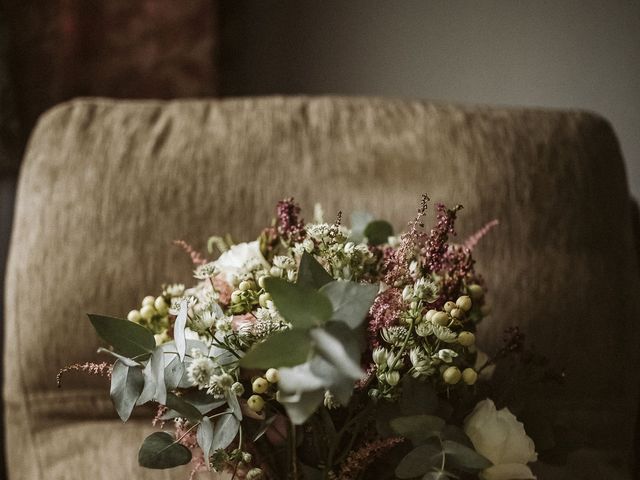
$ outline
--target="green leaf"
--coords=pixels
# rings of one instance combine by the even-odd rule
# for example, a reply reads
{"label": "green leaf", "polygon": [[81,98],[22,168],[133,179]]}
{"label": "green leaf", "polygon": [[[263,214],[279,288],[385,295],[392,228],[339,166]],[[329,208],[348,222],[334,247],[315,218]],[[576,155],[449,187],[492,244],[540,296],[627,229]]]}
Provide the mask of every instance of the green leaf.
{"label": "green leaf", "polygon": [[399,479],[409,479],[423,475],[433,469],[441,467],[443,452],[439,447],[433,444],[425,444],[417,447],[407,454],[400,462],[396,468],[395,473]]}
{"label": "green leaf", "polygon": [[399,417],[391,420],[390,425],[393,430],[398,434],[409,439],[415,444],[420,443],[430,438],[438,435],[445,425],[445,421],[439,417],[430,415],[415,415]]}
{"label": "green leaf", "polygon": [[[451,477],[442,471],[433,471],[425,474],[422,478],[422,480],[447,480]],[[456,478],[458,477],[453,477]]]}
{"label": "green leaf", "polygon": [[293,328],[306,329],[323,325],[331,318],[333,311],[332,305],[328,298],[314,289],[303,285],[290,283],[283,279],[271,277],[266,279],[266,289],[271,295],[275,305],[284,318],[292,324]]}
{"label": "green leaf", "polygon": [[181,383],[181,382],[186,375],[186,370],[184,365],[176,355],[165,367],[164,376],[166,387],[169,390],[173,390],[177,388]]}
{"label": "green leaf", "polygon": [[212,449],[214,432],[213,428],[213,424],[209,418],[205,416],[201,421],[197,431],[197,440],[198,444],[202,450],[204,455],[204,459],[209,459],[213,451]]}
{"label": "green leaf", "polygon": [[332,320],[341,321],[345,323],[352,329],[358,327],[365,319],[378,293],[379,287],[377,284],[365,284],[341,280],[337,280],[329,283],[320,289],[320,292],[326,295],[331,302],[333,309]]}
{"label": "green leaf", "polygon": [[369,244],[374,245],[378,245],[387,243],[388,237],[393,235],[393,229],[392,225],[388,222],[383,220],[376,220],[369,223],[366,227],[364,231],[364,235],[369,240]]}
{"label": "green leaf", "polygon": [[171,468],[189,463],[192,457],[190,450],[186,447],[176,442],[173,436],[165,432],[155,432],[145,439],[139,451],[138,458],[138,462],[140,466],[153,469],[164,469]]}
{"label": "green leaf", "polygon": [[226,399],[219,399],[201,390],[192,390],[187,392],[179,398],[196,408],[202,415],[206,414],[213,410],[218,408],[227,403]]}
{"label": "green leaf", "polygon": [[354,334],[348,327],[336,328],[343,324],[336,324],[331,326],[333,328],[315,328],[310,330],[309,334],[313,340],[317,353],[321,356],[343,375],[353,380],[357,380],[363,377],[364,373],[360,366],[358,361],[360,352],[359,351],[357,339],[354,338]]}
{"label": "green leaf", "polygon": [[303,425],[308,419],[317,409],[322,404],[324,397],[325,389],[319,389],[321,390],[307,391],[287,396],[281,396],[279,402],[284,406],[291,421],[295,425]]}
{"label": "green leaf", "polygon": [[485,469],[493,465],[492,462],[472,449],[459,443],[448,440],[442,442],[446,457],[447,465],[469,472],[474,473]]}
{"label": "green leaf", "polygon": [[164,373],[165,369],[164,364],[164,353],[162,347],[157,347],[153,352],[148,362],[143,371],[144,381],[144,387],[137,404],[140,405],[152,400],[162,404],[166,404],[166,394],[167,392],[165,384]]}
{"label": "green leaf", "polygon": [[106,342],[113,347],[116,352],[130,359],[142,360],[148,358],[155,348],[156,344],[153,334],[147,329],[133,322],[106,316],[91,314],[87,314],[98,335]]}
{"label": "green leaf", "polygon": [[372,214],[368,212],[360,211],[356,211],[351,214],[351,223],[350,227],[351,233],[349,240],[355,243],[361,243],[365,238],[364,231],[369,223],[375,219]]}
{"label": "green leaf", "polygon": [[333,280],[333,278],[314,257],[314,256],[305,251],[302,256],[300,262],[297,283],[302,286],[318,289]]}
{"label": "green leaf", "polygon": [[131,367],[141,367],[142,365],[141,363],[130,359],[124,356],[105,348],[99,347],[96,353],[105,353],[119,360],[124,364]]}
{"label": "green leaf", "polygon": [[202,415],[198,409],[186,401],[172,393],[168,391],[166,401],[166,405],[167,407],[176,411],[183,417],[188,419],[191,423],[196,423],[202,419]]}
{"label": "green leaf", "polygon": [[242,420],[243,417],[241,407],[237,396],[231,391],[227,391],[225,397],[230,408],[233,414],[237,420]]}
{"label": "green leaf", "polygon": [[212,443],[212,451],[228,447],[237,435],[240,427],[240,421],[232,414],[230,413],[218,418],[215,425]]}
{"label": "green leaf", "polygon": [[265,341],[253,347],[240,361],[240,366],[247,368],[256,368],[267,369],[273,367],[277,368],[282,367],[294,366],[306,361],[311,348],[311,341],[307,331],[294,329],[275,333],[267,338]]}
{"label": "green leaf", "polygon": [[186,342],[185,331],[188,313],[188,304],[186,299],[180,303],[180,309],[175,321],[174,328],[174,336],[176,347],[178,354],[180,360],[183,362],[186,351]]}
{"label": "green leaf", "polygon": [[114,364],[111,376],[111,380],[110,395],[116,410],[122,421],[126,422],[130,416],[135,405],[143,389],[144,383],[142,370],[138,367],[131,367],[126,365],[118,359]]}

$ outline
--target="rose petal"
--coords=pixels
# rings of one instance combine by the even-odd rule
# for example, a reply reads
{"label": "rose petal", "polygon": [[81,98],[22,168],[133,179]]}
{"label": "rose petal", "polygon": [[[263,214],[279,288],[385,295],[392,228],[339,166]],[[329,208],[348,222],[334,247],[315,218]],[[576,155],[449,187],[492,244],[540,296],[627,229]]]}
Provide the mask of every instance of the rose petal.
{"label": "rose petal", "polygon": [[527,480],[536,479],[531,470],[526,465],[515,463],[505,464],[495,465],[484,470],[481,474],[481,478],[484,480]]}

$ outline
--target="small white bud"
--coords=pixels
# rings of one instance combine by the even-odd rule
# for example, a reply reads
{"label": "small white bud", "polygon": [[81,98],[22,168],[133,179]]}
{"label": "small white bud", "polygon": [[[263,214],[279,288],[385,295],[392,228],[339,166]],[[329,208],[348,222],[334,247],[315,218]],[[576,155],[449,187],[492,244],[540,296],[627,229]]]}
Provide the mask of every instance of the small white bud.
{"label": "small white bud", "polygon": [[246,477],[245,475],[246,480],[262,480],[263,478],[263,473],[262,469],[258,468],[253,468],[247,472]]}
{"label": "small white bud", "polygon": [[127,319],[130,321],[134,322],[138,322],[143,318],[138,310],[131,310],[127,315]]}
{"label": "small white bud", "polygon": [[413,287],[409,285],[405,286],[402,292],[402,297],[403,301],[408,302],[410,302],[413,296]]}
{"label": "small white bud", "polygon": [[427,311],[423,318],[427,322],[432,320],[434,315],[437,313],[437,310],[431,309]]}
{"label": "small white bud", "polygon": [[278,277],[278,278],[282,276],[282,272],[283,272],[281,268],[274,266],[272,266],[269,271],[270,275],[274,277]]}
{"label": "small white bud", "polygon": [[279,382],[280,378],[280,374],[278,369],[274,368],[271,368],[266,371],[265,376],[266,380],[270,383],[274,384]]}
{"label": "small white bud", "polygon": [[459,309],[461,309],[466,312],[470,310],[472,306],[472,302],[471,297],[465,295],[460,297],[456,300],[456,304]]}
{"label": "small white bud", "polygon": [[445,312],[439,311],[432,316],[431,321],[439,325],[444,326],[448,325],[450,321],[449,317]]}
{"label": "small white bud", "polygon": [[456,304],[455,303],[451,301],[447,301],[444,306],[444,311],[448,313],[450,313],[456,306]]}
{"label": "small white bud", "polygon": [[140,315],[146,320],[150,320],[156,313],[155,309],[152,305],[148,304],[144,306],[143,306],[140,311]]}
{"label": "small white bud", "polygon": [[304,240],[302,245],[303,245],[304,250],[308,253],[311,253],[315,248],[315,246],[314,241],[308,238]]}
{"label": "small white bud", "polygon": [[242,298],[241,294],[243,293],[239,290],[236,290],[232,292],[231,297],[231,303],[234,304],[241,302]]}
{"label": "small white bud", "polygon": [[392,386],[394,386],[398,384],[400,380],[400,373],[397,371],[390,371],[392,372],[387,372],[385,375],[385,379],[388,384]]}
{"label": "small white bud", "polygon": [[268,302],[271,301],[272,298],[270,294],[268,293],[264,293],[259,296],[259,302],[260,306],[264,308],[268,308]]}
{"label": "small white bud", "polygon": [[163,296],[158,296],[154,301],[154,306],[157,311],[162,315],[166,315],[168,313],[169,307],[169,306]]}
{"label": "small white bud", "polygon": [[451,310],[450,314],[453,318],[458,319],[462,318],[462,317],[464,313],[462,309],[458,308],[455,308]]}
{"label": "small white bud", "polygon": [[258,285],[263,289],[265,288],[265,282],[268,277],[269,279],[269,276],[265,275],[260,277],[259,277],[258,281]]}
{"label": "small white bud", "polygon": [[269,383],[265,378],[259,377],[252,382],[252,389],[254,393],[261,394],[266,392],[269,387]]}

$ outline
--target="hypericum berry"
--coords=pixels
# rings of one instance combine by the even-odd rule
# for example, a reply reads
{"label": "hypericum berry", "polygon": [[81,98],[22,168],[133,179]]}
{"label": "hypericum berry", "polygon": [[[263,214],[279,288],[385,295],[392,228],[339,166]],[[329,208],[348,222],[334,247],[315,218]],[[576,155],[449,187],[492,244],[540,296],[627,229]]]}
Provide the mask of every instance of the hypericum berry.
{"label": "hypericum berry", "polygon": [[264,293],[259,296],[259,303],[261,307],[266,308],[267,306],[267,302],[271,300],[272,298],[270,294],[268,293]]}
{"label": "hypericum berry", "polygon": [[274,277],[281,277],[282,275],[282,269],[278,267],[274,266],[272,266],[269,271],[270,275]]}
{"label": "hypericum berry", "polygon": [[458,319],[462,318],[462,317],[464,313],[462,309],[458,308],[455,308],[451,310],[450,314],[453,318]]}
{"label": "hypericum berry", "polygon": [[150,320],[156,313],[156,312],[155,308],[151,305],[147,304],[141,308],[140,313],[141,317],[145,319],[146,320]]}
{"label": "hypericum berry", "polygon": [[471,297],[465,295],[460,297],[456,300],[456,306],[460,309],[466,312],[470,310],[472,306],[472,302]]}
{"label": "hypericum berry", "polygon": [[475,336],[472,332],[464,331],[459,333],[457,340],[460,345],[467,347],[469,347],[475,344]]}
{"label": "hypericum berry", "polygon": [[455,307],[456,309],[456,305],[455,303],[451,301],[447,301],[444,306],[444,310],[445,312],[450,313]]}
{"label": "hypericum berry", "polygon": [[153,306],[155,301],[155,297],[151,296],[147,296],[143,298],[142,302],[142,306],[150,305]]}
{"label": "hypericum berry", "polygon": [[158,313],[162,315],[168,314],[169,306],[163,296],[158,296],[154,301],[154,306]]}
{"label": "hypericum berry", "polygon": [[462,379],[465,384],[469,385],[473,385],[476,383],[478,376],[477,372],[473,369],[471,368],[466,368],[462,373]]}
{"label": "hypericum berry", "polygon": [[253,281],[249,280],[244,280],[240,282],[239,286],[239,290],[242,291],[246,291],[251,290],[255,288],[255,284]]}
{"label": "hypericum berry", "polygon": [[480,285],[476,284],[472,284],[467,287],[469,294],[473,300],[478,300],[482,298],[484,294],[484,290],[483,289]]}
{"label": "hypericum berry", "polygon": [[271,368],[266,371],[265,376],[266,380],[270,383],[274,384],[279,382],[280,378],[280,374],[278,369],[274,368]]}
{"label": "hypericum berry", "polygon": [[240,303],[242,299],[242,293],[240,290],[236,290],[232,292],[231,297],[231,303],[234,304]]}
{"label": "hypericum berry", "polygon": [[263,410],[264,406],[265,403],[263,398],[259,395],[251,395],[247,401],[247,406],[253,411],[257,413],[261,412]]}
{"label": "hypericum berry", "polygon": [[436,323],[442,326],[444,326],[448,325],[450,321],[449,317],[445,312],[439,311],[432,316],[431,320]]}
{"label": "hypericum berry", "polygon": [[451,366],[446,369],[443,373],[443,379],[447,384],[454,385],[458,383],[461,379],[462,375],[459,369],[455,366]]}
{"label": "hypericum berry", "polygon": [[266,392],[269,386],[269,383],[265,378],[259,377],[252,382],[252,389],[254,393],[261,394]]}
{"label": "hypericum berry", "polygon": [[265,275],[258,278],[258,284],[260,288],[264,289],[266,284],[266,279],[270,278],[268,277],[270,276]]}
{"label": "hypericum berry", "polygon": [[127,319],[130,321],[134,322],[138,322],[143,318],[138,310],[131,310],[127,315]]}
{"label": "hypericum berry", "polygon": [[431,321],[433,317],[437,312],[437,310],[431,309],[432,310],[428,310],[426,314],[424,315],[423,319],[426,321]]}

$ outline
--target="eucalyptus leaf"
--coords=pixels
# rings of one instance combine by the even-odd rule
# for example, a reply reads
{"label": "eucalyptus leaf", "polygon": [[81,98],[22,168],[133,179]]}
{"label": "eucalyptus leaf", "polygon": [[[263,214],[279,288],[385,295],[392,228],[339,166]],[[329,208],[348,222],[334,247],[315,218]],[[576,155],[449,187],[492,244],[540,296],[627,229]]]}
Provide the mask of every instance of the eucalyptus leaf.
{"label": "eucalyptus leaf", "polygon": [[142,365],[141,363],[131,359],[105,348],[99,347],[96,353],[106,353],[119,360],[124,364],[130,367],[141,367]]}
{"label": "eucalyptus leaf", "polygon": [[370,245],[377,245],[384,244],[388,242],[388,237],[393,236],[393,229],[392,225],[388,222],[383,220],[374,220],[367,225],[364,231],[364,235],[368,240]]}
{"label": "eucalyptus leaf", "polygon": [[316,356],[309,361],[310,372],[316,377],[322,380],[325,389],[330,391],[338,400],[343,405],[347,405],[353,393],[354,387],[354,381],[350,376],[346,376],[332,364],[320,356]]}
{"label": "eucalyptus leaf", "polygon": [[133,322],[106,316],[92,314],[88,314],[89,319],[97,333],[104,341],[113,347],[114,351],[130,359],[143,360],[149,357],[155,348],[155,339],[151,331]]}
{"label": "eucalyptus leaf", "polygon": [[164,377],[167,390],[173,390],[179,387],[186,376],[187,376],[186,369],[182,361],[176,356],[165,366]]}
{"label": "eucalyptus leaf", "polygon": [[377,284],[366,284],[353,282],[342,280],[338,280],[328,283],[319,290],[328,297],[332,304],[333,308],[332,320],[341,321],[345,323],[352,329],[358,327],[365,319],[378,293],[379,287]]}
{"label": "eucalyptus leaf", "polygon": [[143,371],[144,381],[144,387],[137,404],[140,405],[152,400],[164,405],[166,404],[166,398],[167,392],[165,384],[164,373],[165,366],[163,349],[158,346],[153,352],[148,362]]}
{"label": "eucalyptus leaf", "polygon": [[433,471],[425,474],[422,478],[422,480],[447,480],[451,478],[448,474],[442,471]]}
{"label": "eucalyptus leaf", "polygon": [[291,421],[295,425],[303,425],[308,419],[317,409],[322,403],[324,399],[324,389],[301,392],[291,396],[282,396],[280,399],[280,403],[284,406]]}
{"label": "eucalyptus leaf", "polygon": [[390,425],[394,432],[401,436],[408,438],[415,444],[420,443],[439,434],[445,426],[445,421],[437,416],[427,415],[414,415],[412,416],[405,416],[396,418],[390,421]]}
{"label": "eucalyptus leaf", "polygon": [[360,353],[357,340],[348,328],[339,328],[340,324],[336,324],[330,329],[317,328],[310,330],[309,334],[314,341],[315,348],[319,354],[345,376],[354,380],[357,380],[363,377],[364,373],[360,366],[358,361]]}
{"label": "eucalyptus leaf", "polygon": [[273,367],[287,367],[297,365],[303,363],[308,358],[311,347],[311,340],[307,331],[297,329],[293,329],[275,333],[267,338],[265,341],[254,346],[240,361],[240,366],[247,368],[258,368],[265,369]]}
{"label": "eucalyptus leaf", "polygon": [[231,410],[233,414],[237,420],[242,420],[243,417],[241,407],[237,396],[231,391],[227,391],[225,397]]}
{"label": "eucalyptus leaf", "polygon": [[326,378],[321,377],[313,372],[310,361],[290,368],[287,367],[280,368],[280,379],[278,384],[279,390],[283,393],[288,395],[321,389],[325,390],[328,383]]}
{"label": "eucalyptus leaf", "polygon": [[138,458],[138,462],[140,466],[153,469],[165,469],[187,464],[191,461],[192,456],[190,450],[186,447],[176,442],[173,436],[165,432],[155,432],[145,439],[139,451]]}
{"label": "eucalyptus leaf", "polygon": [[222,406],[227,403],[227,399],[220,399],[208,394],[202,390],[190,390],[180,397],[180,398],[195,408],[203,415],[208,413]]}
{"label": "eucalyptus leaf", "polygon": [[298,273],[297,284],[315,289],[319,289],[326,284],[332,281],[333,277],[329,274],[315,258],[314,256],[305,251],[301,258]]}
{"label": "eucalyptus leaf", "polygon": [[332,305],[328,298],[313,288],[299,284],[294,284],[280,278],[270,277],[265,280],[265,289],[271,296],[274,303],[278,310],[287,321],[291,323],[294,329],[306,329],[323,325],[331,318],[333,311]]}
{"label": "eucalyptus leaf", "polygon": [[180,304],[180,308],[174,326],[174,337],[178,355],[181,361],[183,360],[186,352],[186,342],[185,331],[187,319],[188,309],[188,304],[185,298]]}
{"label": "eucalyptus leaf", "polygon": [[492,462],[471,448],[456,442],[446,440],[441,443],[446,456],[447,465],[472,473],[478,472],[487,468],[493,465]]}
{"label": "eucalyptus leaf", "polygon": [[209,459],[213,451],[212,449],[214,432],[213,428],[213,424],[209,418],[205,416],[200,422],[197,432],[197,440],[198,444],[202,450],[204,455],[204,459]]}
{"label": "eucalyptus leaf", "polygon": [[240,427],[240,422],[233,414],[229,413],[218,418],[215,424],[212,442],[212,451],[228,447],[237,435]]}
{"label": "eucalyptus leaf", "polygon": [[110,396],[117,412],[122,421],[126,422],[130,416],[143,389],[144,385],[142,370],[138,367],[126,365],[118,359],[114,364],[111,376]]}
{"label": "eucalyptus leaf", "polygon": [[441,468],[442,460],[443,451],[437,446],[431,443],[420,445],[407,454],[400,462],[396,468],[395,473],[399,479],[409,479],[420,476],[436,468]]}
{"label": "eucalyptus leaf", "polygon": [[365,229],[370,222],[374,220],[374,217],[371,213],[362,211],[356,211],[351,214],[351,223],[350,227],[351,233],[349,240],[357,243],[361,243],[365,237],[364,233]]}
{"label": "eucalyptus leaf", "polygon": [[265,419],[261,424],[259,429],[256,432],[253,437],[253,442],[255,442],[261,438],[267,431],[271,426],[276,419],[277,418],[275,415]]}
{"label": "eucalyptus leaf", "polygon": [[202,419],[202,415],[198,409],[180,397],[168,391],[165,405],[169,408],[174,410],[178,412],[182,417],[187,418],[191,423],[196,423]]}

